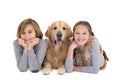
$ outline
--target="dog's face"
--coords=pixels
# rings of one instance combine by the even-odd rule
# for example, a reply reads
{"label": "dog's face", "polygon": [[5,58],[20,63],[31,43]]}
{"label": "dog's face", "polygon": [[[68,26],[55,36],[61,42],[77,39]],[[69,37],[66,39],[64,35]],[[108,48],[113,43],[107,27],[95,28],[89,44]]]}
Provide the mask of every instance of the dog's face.
{"label": "dog's face", "polygon": [[55,21],[57,22],[53,22],[48,28],[45,34],[48,38],[52,40],[54,43],[60,46],[65,42],[63,41],[65,41],[71,37],[72,37],[72,33],[71,29],[69,25],[63,21]]}

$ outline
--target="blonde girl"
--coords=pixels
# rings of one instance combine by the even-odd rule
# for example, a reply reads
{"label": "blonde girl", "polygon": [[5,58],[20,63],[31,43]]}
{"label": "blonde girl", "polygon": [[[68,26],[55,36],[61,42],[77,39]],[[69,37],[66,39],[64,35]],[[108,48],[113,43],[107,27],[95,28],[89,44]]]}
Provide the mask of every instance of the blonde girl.
{"label": "blonde girl", "polygon": [[[77,71],[79,72],[94,73],[98,73],[101,67],[101,66],[105,66],[106,62],[105,64],[107,57],[108,56],[103,56],[103,52],[98,41],[95,37],[92,31],[92,29],[90,25],[87,21],[81,21],[77,22],[74,26],[73,31],[73,39],[74,39],[70,46],[69,45],[68,55],[66,60],[65,65],[67,72]],[[77,54],[75,51],[75,49],[79,50]],[[78,54],[82,53],[80,54],[84,56],[79,56],[78,55]],[[74,55],[75,54],[77,55],[75,58]],[[85,62],[80,62],[83,61]],[[79,60],[79,64],[78,62]]]}

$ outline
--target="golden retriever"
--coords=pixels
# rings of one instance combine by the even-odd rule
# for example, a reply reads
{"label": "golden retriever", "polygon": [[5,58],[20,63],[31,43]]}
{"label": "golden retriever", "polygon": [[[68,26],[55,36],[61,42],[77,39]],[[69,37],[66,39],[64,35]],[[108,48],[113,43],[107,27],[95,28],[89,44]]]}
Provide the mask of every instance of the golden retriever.
{"label": "golden retriever", "polygon": [[42,71],[44,75],[45,74],[49,74],[50,73],[52,69],[57,69],[57,73],[60,74],[64,74],[65,72],[65,65],[64,67],[66,57],[67,55],[68,48],[71,40],[72,34],[71,28],[70,27],[66,22],[62,21],[57,21],[53,22],[50,26],[48,26],[47,32],[46,30],[45,36],[48,37],[47,43],[48,41],[48,47],[47,52],[44,63],[44,67]]}
{"label": "golden retriever", "polygon": [[[74,58],[75,62],[74,65],[82,67],[83,66],[88,66],[92,65],[91,61],[92,62],[91,54],[92,50],[92,44],[93,40],[97,40],[98,41],[94,36],[91,36],[88,42],[85,46],[86,47],[82,48],[80,47],[75,49],[74,52]],[[100,48],[100,69],[104,69],[106,66],[108,60],[109,60],[105,52],[106,51],[103,51],[101,46],[99,44]]]}

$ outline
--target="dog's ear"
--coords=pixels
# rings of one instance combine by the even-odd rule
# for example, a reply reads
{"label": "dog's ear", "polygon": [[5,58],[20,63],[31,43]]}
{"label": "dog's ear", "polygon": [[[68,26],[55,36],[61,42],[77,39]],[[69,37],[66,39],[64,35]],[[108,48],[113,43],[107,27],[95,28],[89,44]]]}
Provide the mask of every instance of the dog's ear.
{"label": "dog's ear", "polygon": [[68,37],[72,37],[73,36],[72,31],[70,26],[68,26]]}
{"label": "dog's ear", "polygon": [[50,36],[51,26],[48,26],[48,28],[45,33],[45,36],[48,37]]}

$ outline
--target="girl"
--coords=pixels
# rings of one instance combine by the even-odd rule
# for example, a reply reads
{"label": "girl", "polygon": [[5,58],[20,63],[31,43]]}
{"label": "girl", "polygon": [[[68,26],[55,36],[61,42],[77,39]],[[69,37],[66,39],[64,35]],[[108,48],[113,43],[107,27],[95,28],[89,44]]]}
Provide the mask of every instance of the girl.
{"label": "girl", "polygon": [[[68,51],[68,55],[66,60],[65,65],[67,72],[77,71],[81,72],[94,73],[98,73],[101,66],[101,65],[104,66],[105,66],[106,63],[104,62],[106,62],[104,58],[103,54],[101,54],[102,50],[99,44],[97,39],[93,36],[94,34],[93,35],[92,30],[90,24],[86,21],[80,21],[76,23],[73,29],[73,41],[69,47]],[[78,56],[75,56],[76,55]]]}
{"label": "girl", "polygon": [[18,39],[14,41],[14,49],[17,62],[17,66],[20,71],[23,72],[27,71],[28,67],[29,68],[31,72],[38,72],[40,70],[43,60],[45,56],[47,47],[47,43],[46,41],[42,39],[43,35],[40,28],[38,24],[35,20],[31,19],[25,19],[27,20],[23,20],[18,27],[17,33],[17,37]]}

